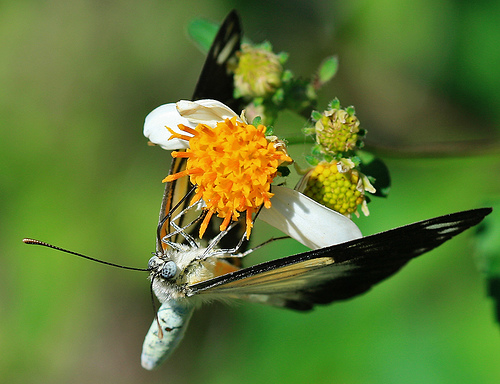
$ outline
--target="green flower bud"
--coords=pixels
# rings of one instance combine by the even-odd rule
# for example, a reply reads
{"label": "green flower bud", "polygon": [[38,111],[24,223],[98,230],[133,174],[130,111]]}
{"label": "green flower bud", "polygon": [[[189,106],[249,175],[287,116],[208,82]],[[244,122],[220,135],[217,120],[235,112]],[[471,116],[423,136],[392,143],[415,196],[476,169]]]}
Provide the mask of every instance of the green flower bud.
{"label": "green flower bud", "polygon": [[270,48],[254,46],[243,44],[241,50],[238,54],[239,61],[237,66],[234,71],[235,88],[238,96],[254,98],[259,97],[265,97],[273,94],[280,87],[282,82],[281,78],[283,70],[280,56],[273,53]]}
{"label": "green flower bud", "polygon": [[361,131],[359,127],[360,123],[354,113],[354,107],[349,107],[345,109],[341,109],[338,100],[334,100],[330,105],[330,109],[323,112],[319,117],[317,112],[313,114],[313,118],[316,120],[315,129],[317,143],[321,146],[324,153],[330,153],[334,154],[347,152],[358,148],[365,132]]}

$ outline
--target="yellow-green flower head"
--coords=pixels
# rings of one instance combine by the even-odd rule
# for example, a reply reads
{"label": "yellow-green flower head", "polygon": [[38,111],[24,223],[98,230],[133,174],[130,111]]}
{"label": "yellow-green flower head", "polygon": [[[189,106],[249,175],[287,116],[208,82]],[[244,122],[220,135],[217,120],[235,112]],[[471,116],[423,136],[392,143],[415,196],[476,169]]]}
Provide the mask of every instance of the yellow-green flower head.
{"label": "yellow-green flower head", "polygon": [[283,70],[279,55],[274,54],[268,47],[251,46],[247,44],[243,44],[241,50],[238,54],[239,59],[238,64],[234,71],[235,88],[239,96],[252,98],[269,96],[275,92],[281,85],[281,78]]}
{"label": "yellow-green flower head", "polygon": [[366,201],[365,192],[375,193],[375,189],[371,184],[367,177],[354,168],[355,164],[349,159],[342,159],[331,163],[322,162],[308,172],[302,180],[297,189],[321,204],[349,217],[353,213],[359,216],[357,209],[360,205],[363,213],[368,217],[369,213]]}
{"label": "yellow-green flower head", "polygon": [[356,149],[359,141],[364,136],[359,127],[360,123],[354,113],[354,108],[350,107],[346,109],[341,109],[337,100],[331,103],[331,108],[325,111],[321,114],[317,113],[312,115],[316,121],[315,127],[316,139],[317,143],[322,147],[323,152],[332,154],[341,153]]}

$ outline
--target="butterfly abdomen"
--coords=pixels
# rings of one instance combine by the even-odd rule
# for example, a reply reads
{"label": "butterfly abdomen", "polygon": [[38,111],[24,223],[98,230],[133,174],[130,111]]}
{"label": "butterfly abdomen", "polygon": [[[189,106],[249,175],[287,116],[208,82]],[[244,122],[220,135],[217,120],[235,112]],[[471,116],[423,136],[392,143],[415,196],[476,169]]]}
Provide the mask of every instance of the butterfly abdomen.
{"label": "butterfly abdomen", "polygon": [[161,364],[175,349],[183,337],[189,321],[195,307],[184,301],[170,300],[162,304],[158,312],[158,320],[163,333],[162,339],[158,335],[159,331],[157,322],[154,320],[144,341],[141,359],[141,364],[145,369],[152,370]]}

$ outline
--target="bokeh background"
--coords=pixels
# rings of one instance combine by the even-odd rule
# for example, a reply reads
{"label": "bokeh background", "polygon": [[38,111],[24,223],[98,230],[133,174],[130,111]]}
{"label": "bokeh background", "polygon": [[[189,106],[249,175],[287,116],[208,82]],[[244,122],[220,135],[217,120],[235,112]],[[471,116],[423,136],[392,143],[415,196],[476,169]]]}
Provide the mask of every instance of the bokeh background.
{"label": "bokeh background", "polygon": [[[482,276],[477,272],[472,230],[412,263],[395,276],[358,299],[320,308],[305,314],[245,303],[229,306],[215,303],[196,311],[184,341],[171,359],[155,373],[141,369],[139,359],[142,341],[153,317],[146,274],[111,268],[46,249],[23,245],[22,237],[34,237],[102,259],[133,266],[144,267],[154,248],[154,234],[163,185],[170,159],[164,150],[148,147],[142,133],[143,118],[157,105],[190,97],[205,57],[185,35],[187,23],[197,16],[220,22],[233,7],[240,11],[246,35],[254,41],[271,40],[276,50],[290,52],[288,66],[297,74],[310,75],[325,56],[335,53],[340,56],[340,72],[321,94],[323,106],[336,95],[344,105],[354,104],[372,145],[392,170],[393,186],[389,199],[373,199],[370,217],[357,220],[365,235],[433,216],[483,206],[497,198],[500,192],[498,138],[500,118],[500,3],[441,0],[393,1],[175,1],[32,1],[3,1],[0,6],[0,208],[0,381],[7,383],[243,383],[247,382],[326,383],[500,383],[500,337]],[[277,257],[303,249],[290,242],[267,247],[259,257]],[[303,126],[303,121],[285,115],[275,129]],[[300,144],[292,149],[298,159],[309,150]]]}

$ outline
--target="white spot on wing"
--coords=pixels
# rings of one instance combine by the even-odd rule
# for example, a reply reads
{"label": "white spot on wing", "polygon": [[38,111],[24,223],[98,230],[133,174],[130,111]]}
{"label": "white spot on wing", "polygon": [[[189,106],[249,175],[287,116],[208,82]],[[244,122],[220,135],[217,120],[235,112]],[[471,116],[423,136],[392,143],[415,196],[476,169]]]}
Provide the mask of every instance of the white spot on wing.
{"label": "white spot on wing", "polygon": [[455,232],[459,229],[459,222],[455,222],[451,223],[443,223],[430,225],[426,227],[426,229],[433,230],[437,230],[438,233],[442,235]]}
{"label": "white spot on wing", "polygon": [[424,247],[422,248],[420,248],[413,250],[414,255],[415,254],[422,254],[428,251],[429,249]]}

